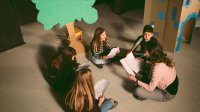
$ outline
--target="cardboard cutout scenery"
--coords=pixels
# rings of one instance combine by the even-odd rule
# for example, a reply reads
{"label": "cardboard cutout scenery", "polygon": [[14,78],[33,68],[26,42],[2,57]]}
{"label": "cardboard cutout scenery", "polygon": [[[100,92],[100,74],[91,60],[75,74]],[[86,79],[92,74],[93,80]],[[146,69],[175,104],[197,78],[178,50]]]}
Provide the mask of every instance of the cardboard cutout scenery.
{"label": "cardboard cutout scenery", "polygon": [[[97,11],[96,9],[92,7],[95,2],[95,0],[32,0],[32,2],[36,4],[36,7],[39,11],[37,18],[38,21],[44,25],[44,29],[48,30],[52,28],[53,26],[59,24],[61,28],[62,27],[65,25],[67,34],[66,35],[70,41],[70,46],[74,48],[77,52],[77,54],[79,54],[85,51],[84,47],[82,43],[82,30],[74,27],[74,21],[76,20],[81,21],[82,18],[86,23],[91,24],[97,21],[98,17]],[[76,41],[79,40],[81,41]]]}
{"label": "cardboard cutout scenery", "polygon": [[84,21],[89,24],[95,23],[98,17],[96,9],[95,9],[91,6],[94,4],[95,0],[32,0],[32,2],[36,4],[36,7],[39,11],[37,18],[39,22],[43,24],[45,29],[47,30],[52,28],[54,25],[59,24],[61,27],[68,23],[73,22],[76,20],[80,20],[79,21],[83,18]]}

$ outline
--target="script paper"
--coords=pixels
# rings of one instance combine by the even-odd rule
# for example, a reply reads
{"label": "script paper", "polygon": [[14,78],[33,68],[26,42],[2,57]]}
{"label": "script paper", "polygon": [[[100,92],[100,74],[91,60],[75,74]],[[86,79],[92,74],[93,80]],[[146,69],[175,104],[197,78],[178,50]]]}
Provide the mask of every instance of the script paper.
{"label": "script paper", "polygon": [[119,50],[119,47],[115,48],[112,48],[110,52],[107,56],[110,58],[112,58],[116,55]]}
{"label": "script paper", "polygon": [[141,60],[135,59],[134,55],[131,53],[133,52],[130,53],[124,58],[120,60],[121,63],[125,69],[129,74],[135,75],[136,72],[137,74],[140,70],[142,65],[143,60]]}
{"label": "script paper", "polygon": [[100,80],[96,83],[94,88],[95,90],[95,98],[98,99],[102,94],[103,96],[106,89],[110,83],[111,82],[105,79],[102,79]]}

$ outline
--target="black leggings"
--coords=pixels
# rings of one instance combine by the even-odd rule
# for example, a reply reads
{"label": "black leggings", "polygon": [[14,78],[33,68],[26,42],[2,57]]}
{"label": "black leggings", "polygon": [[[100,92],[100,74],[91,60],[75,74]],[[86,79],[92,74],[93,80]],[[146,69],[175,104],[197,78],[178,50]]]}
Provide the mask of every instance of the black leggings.
{"label": "black leggings", "polygon": [[170,94],[175,95],[177,94],[179,82],[177,75],[176,76],[175,80],[165,89],[170,93]]}

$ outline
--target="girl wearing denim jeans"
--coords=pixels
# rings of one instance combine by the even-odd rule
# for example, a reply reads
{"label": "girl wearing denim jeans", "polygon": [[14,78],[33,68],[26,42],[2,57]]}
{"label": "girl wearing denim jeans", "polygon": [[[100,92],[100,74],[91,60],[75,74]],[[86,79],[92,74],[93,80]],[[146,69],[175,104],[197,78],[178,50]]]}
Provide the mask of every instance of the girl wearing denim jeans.
{"label": "girl wearing denim jeans", "polygon": [[66,97],[65,101],[67,108],[66,112],[106,112],[111,109],[117,106],[117,101],[115,101],[112,99],[105,99],[104,97],[100,97],[97,101],[95,98],[95,93],[94,89],[92,73],[90,69],[86,68],[84,68],[77,71],[76,70],[75,77],[76,75],[75,80],[72,87],[68,93]]}

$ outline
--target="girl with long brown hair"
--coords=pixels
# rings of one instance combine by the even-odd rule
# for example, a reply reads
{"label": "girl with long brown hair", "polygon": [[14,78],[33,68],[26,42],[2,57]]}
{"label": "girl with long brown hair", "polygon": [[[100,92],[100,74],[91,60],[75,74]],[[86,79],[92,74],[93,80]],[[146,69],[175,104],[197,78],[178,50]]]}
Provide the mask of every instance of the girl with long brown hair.
{"label": "girl with long brown hair", "polygon": [[56,91],[65,92],[67,92],[70,88],[75,76],[74,77],[74,72],[75,70],[79,65],[76,60],[76,53],[75,49],[69,46],[67,46],[59,51],[58,54],[56,54],[48,68],[49,70],[49,74],[52,74],[49,77],[51,84]]}
{"label": "girl with long brown hair", "polygon": [[[102,65],[110,62],[112,60],[106,55],[110,52],[111,48],[111,47],[108,40],[107,41],[107,37],[105,29],[101,28],[103,27],[98,27],[95,31],[93,38],[90,44],[89,55],[90,60],[95,64],[98,65]],[[121,51],[117,52],[118,53]]]}
{"label": "girl with long brown hair", "polygon": [[172,99],[176,96],[178,89],[179,82],[177,77],[175,68],[173,63],[172,60],[170,60],[164,52],[161,45],[160,45],[156,39],[152,39],[145,45],[146,51],[146,55],[148,59],[152,64],[152,65],[149,76],[149,83],[146,83],[137,79],[134,75],[129,74],[129,79],[135,82],[138,86],[134,91],[134,95],[139,99],[149,99],[159,101],[167,101]]}

